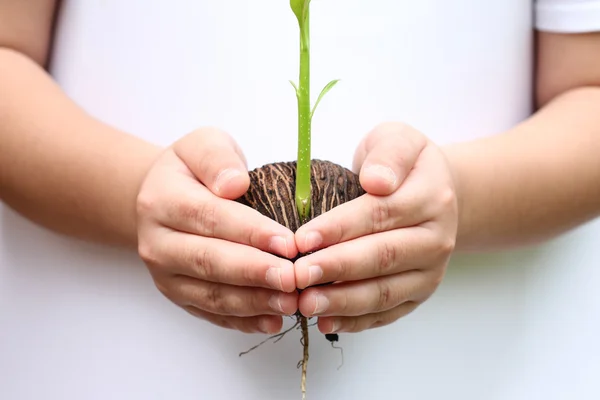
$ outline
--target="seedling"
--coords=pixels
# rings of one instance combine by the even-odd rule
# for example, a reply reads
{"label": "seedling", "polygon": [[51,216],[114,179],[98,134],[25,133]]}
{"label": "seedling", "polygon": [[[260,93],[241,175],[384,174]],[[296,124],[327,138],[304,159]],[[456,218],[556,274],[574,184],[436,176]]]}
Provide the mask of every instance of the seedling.
{"label": "seedling", "polygon": [[321,92],[314,106],[311,109],[310,88],[310,0],[290,0],[290,5],[298,21],[300,36],[300,52],[299,85],[290,81],[296,92],[298,107],[298,144],[295,201],[301,223],[307,222],[309,216],[311,199],[311,147],[312,119],[318,105],[327,92],[333,88],[339,80],[333,80],[326,85]]}
{"label": "seedling", "polygon": [[[311,187],[311,147],[312,119],[319,103],[325,95],[339,80],[334,80],[328,83],[321,92],[314,106],[311,109],[310,88],[310,0],[290,0],[290,6],[298,21],[300,46],[299,84],[297,85],[291,82],[296,92],[298,108],[298,147],[295,198],[296,207],[299,215],[300,225],[308,221],[312,196]],[[301,387],[304,399],[306,395],[306,383],[307,367],[309,356],[309,338],[307,318],[299,314],[302,333],[303,357],[301,363],[302,371]]]}
{"label": "seedling", "polygon": [[[302,225],[321,214],[345,202],[355,199],[366,193],[360,185],[358,176],[342,166],[326,161],[311,159],[311,144],[312,122],[315,112],[322,99],[340,80],[332,80],[322,90],[311,108],[310,71],[310,0],[290,0],[290,6],[296,18],[299,29],[299,48],[300,52],[298,84],[290,81],[296,93],[298,112],[298,128],[297,133],[298,141],[297,158],[296,162],[279,162],[265,165],[250,172],[250,186],[246,194],[237,200],[287,227],[294,232]],[[281,333],[270,337],[261,343],[240,355],[246,354],[270,340],[277,342],[294,329],[300,329],[302,333],[300,341],[303,347],[303,356],[297,367],[302,368],[302,377],[301,382],[302,398],[306,399],[306,380],[309,355],[309,325],[306,317],[299,312],[295,314],[296,322],[292,327]],[[334,344],[339,340],[338,334],[327,334],[326,338],[334,348],[341,349]]]}

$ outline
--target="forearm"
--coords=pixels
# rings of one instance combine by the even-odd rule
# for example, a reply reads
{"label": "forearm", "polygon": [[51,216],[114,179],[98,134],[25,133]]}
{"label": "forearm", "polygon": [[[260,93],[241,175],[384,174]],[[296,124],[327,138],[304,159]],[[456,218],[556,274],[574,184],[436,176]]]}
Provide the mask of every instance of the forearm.
{"label": "forearm", "polygon": [[600,215],[600,88],[586,88],[571,91],[560,96],[523,123],[504,133],[470,142],[446,146],[444,149],[456,178],[460,206],[460,214],[457,250],[482,250],[499,249],[544,241]]}
{"label": "forearm", "polygon": [[37,64],[18,53],[0,48],[0,156],[0,199],[27,218],[54,231],[88,240],[120,245],[136,246],[135,201],[138,189],[148,169],[161,150],[157,147],[97,121],[72,102]]}

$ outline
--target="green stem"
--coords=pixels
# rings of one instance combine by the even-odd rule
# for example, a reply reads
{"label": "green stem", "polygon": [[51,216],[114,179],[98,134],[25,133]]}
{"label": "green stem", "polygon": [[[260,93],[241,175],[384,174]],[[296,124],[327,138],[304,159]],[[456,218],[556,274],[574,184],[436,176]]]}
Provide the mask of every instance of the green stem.
{"label": "green stem", "polygon": [[311,193],[311,117],[310,90],[310,45],[309,14],[308,9],[303,19],[300,23],[300,69],[299,84],[297,93],[298,103],[298,146],[297,169],[295,196],[296,205],[301,223],[307,222],[310,213]]}

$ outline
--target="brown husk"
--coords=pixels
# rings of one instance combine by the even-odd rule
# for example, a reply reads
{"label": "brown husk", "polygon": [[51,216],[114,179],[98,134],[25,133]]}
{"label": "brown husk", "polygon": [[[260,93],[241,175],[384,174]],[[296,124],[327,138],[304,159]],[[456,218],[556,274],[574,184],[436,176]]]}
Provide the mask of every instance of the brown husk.
{"label": "brown husk", "polygon": [[[300,225],[295,202],[295,190],[296,162],[280,162],[265,165],[249,172],[250,176],[250,187],[246,194],[237,200],[285,226],[295,233]],[[309,220],[314,218],[330,210],[339,205],[363,195],[365,192],[360,185],[358,176],[351,171],[339,165],[327,161],[313,160],[311,164],[311,172],[312,194]]]}

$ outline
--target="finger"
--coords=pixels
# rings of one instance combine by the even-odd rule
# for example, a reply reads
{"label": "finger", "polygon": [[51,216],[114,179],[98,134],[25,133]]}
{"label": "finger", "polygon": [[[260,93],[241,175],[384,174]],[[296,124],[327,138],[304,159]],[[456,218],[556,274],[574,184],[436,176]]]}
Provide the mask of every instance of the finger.
{"label": "finger", "polygon": [[363,139],[356,152],[353,163],[353,168],[359,175],[361,185],[367,193],[378,195],[388,195],[397,190],[412,169],[421,152],[427,146],[427,140],[423,135],[410,126],[399,123],[386,123],[380,125],[373,130]]}
{"label": "finger", "polygon": [[163,275],[182,275],[200,280],[237,286],[247,286],[267,288],[289,293],[295,291],[296,287],[293,263],[290,261],[262,251],[252,247],[221,240],[204,237],[163,229],[157,237],[141,243],[138,250],[139,254],[146,264],[153,272]]}
{"label": "finger", "polygon": [[239,317],[248,317],[264,315],[292,315],[297,311],[298,297],[297,292],[291,293],[284,293],[266,289],[234,286],[203,281],[183,276],[178,276],[170,278],[165,287],[161,290],[164,295],[176,304],[183,307],[192,306],[212,314]]}
{"label": "finger", "polygon": [[283,324],[283,319],[279,316],[274,316],[238,317],[225,316],[212,314],[192,306],[186,306],[182,308],[194,316],[209,322],[217,326],[227,329],[237,330],[246,333],[256,333],[275,334],[281,331]]}
{"label": "finger", "polygon": [[311,286],[331,282],[358,281],[383,276],[393,275],[410,270],[427,269],[448,259],[454,248],[454,242],[449,234],[447,239],[435,231],[422,227],[413,227],[365,236],[329,247],[308,255],[297,260],[294,265],[296,280],[296,286],[301,289]]}
{"label": "finger", "polygon": [[223,131],[213,128],[202,128],[188,135],[174,145],[175,154],[183,161],[196,178],[211,190],[217,196],[229,199],[234,199],[240,197],[249,189],[249,176],[247,170],[247,164],[243,154],[239,147],[232,137]]}
{"label": "finger", "polygon": [[358,316],[386,311],[408,301],[417,301],[421,302],[427,299],[436,288],[435,281],[431,272],[415,271],[411,271],[382,278],[378,278],[360,282],[342,283],[307,289],[302,292],[299,301],[299,311],[307,317],[320,316]]}
{"label": "finger", "polygon": [[319,317],[318,324],[319,331],[324,334],[345,332],[354,333],[385,326],[391,324],[413,312],[419,305],[419,303],[409,301],[400,305],[393,309],[379,313],[355,317]]}
{"label": "finger", "polygon": [[433,146],[423,150],[413,170],[403,183],[401,188],[388,196],[375,196],[368,194],[338,206],[310,221],[298,229],[295,235],[298,251],[304,254],[342,242],[374,233],[418,225],[442,215],[451,214],[456,202],[456,197],[453,184],[447,174],[443,173],[445,166]]}
{"label": "finger", "polygon": [[157,171],[151,179],[155,182],[166,182],[170,181],[170,185],[162,185],[163,191],[146,191],[138,199],[138,206],[142,214],[149,214],[161,224],[176,230],[208,237],[213,237],[248,245],[266,251],[278,254],[286,258],[292,258],[296,256],[297,252],[294,235],[289,229],[249,207],[234,201],[219,198],[202,185],[197,184],[192,177],[182,175],[173,177],[171,170]]}
{"label": "finger", "polygon": [[412,175],[408,179],[404,188],[390,196],[382,197],[367,194],[356,199],[340,205],[319,216],[300,227],[295,234],[295,240],[298,251],[305,254],[362,236],[404,227],[408,227],[419,224],[432,216],[429,204],[435,196],[437,189],[431,184],[419,185],[412,182],[417,179]]}

